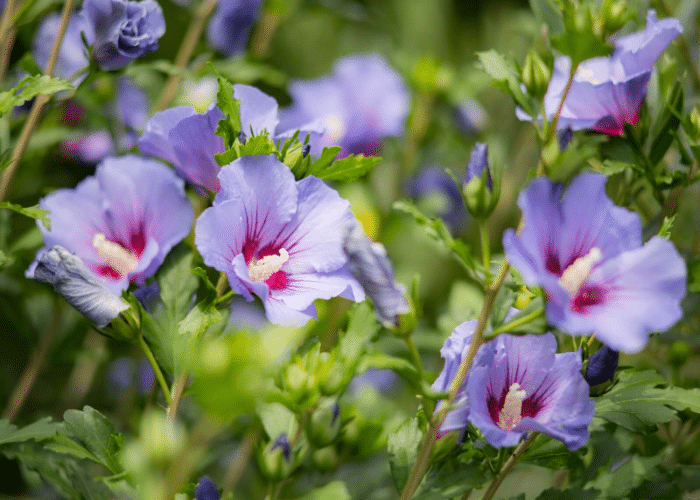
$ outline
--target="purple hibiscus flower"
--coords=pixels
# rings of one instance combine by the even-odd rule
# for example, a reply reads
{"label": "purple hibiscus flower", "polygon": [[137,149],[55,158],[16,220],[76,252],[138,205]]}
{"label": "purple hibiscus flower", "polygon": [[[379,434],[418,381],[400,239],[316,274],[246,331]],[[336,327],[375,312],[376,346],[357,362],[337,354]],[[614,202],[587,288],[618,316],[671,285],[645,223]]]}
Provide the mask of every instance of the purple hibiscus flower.
{"label": "purple hibiscus flower", "polygon": [[398,315],[408,313],[410,309],[406,299],[404,286],[394,281],[394,274],[393,267],[384,247],[381,243],[371,242],[359,225],[352,225],[347,228],[343,241],[343,250],[348,258],[350,271],[361,284],[373,302],[375,313],[380,322],[389,328],[397,325]]}
{"label": "purple hibiscus flower", "polygon": [[605,176],[595,173],[584,173],[574,179],[562,198],[562,186],[543,178],[534,179],[519,196],[519,205],[523,213],[524,227],[519,237],[511,228],[504,233],[503,244],[509,259],[518,269],[527,283],[542,286],[547,293],[547,320],[570,334],[594,334],[611,348],[630,353],[638,352],[646,345],[649,332],[667,330],[683,315],[679,304],[686,291],[686,265],[671,242],[655,235],[643,246],[639,215],[624,208],[615,206],[605,193]]}
{"label": "purple hibiscus flower", "polygon": [[155,0],[130,1],[126,0],[85,0],[81,12],[92,28],[94,35],[94,39],[90,41],[94,57],[101,69],[108,70],[116,70],[125,67],[128,63],[146,53],[154,51],[158,48],[158,40],[165,32],[165,23],[161,7]]}
{"label": "purple hibiscus flower", "polygon": [[[64,79],[68,79],[89,65],[89,56],[88,51],[83,42],[81,33],[85,34],[86,40],[90,43],[94,35],[90,25],[81,13],[74,13],[70,18],[61,45],[53,74]],[[32,54],[38,65],[42,70],[46,69],[50,55],[61,21],[61,14],[53,13],[46,16],[42,21],[35,35],[33,42]],[[77,85],[87,76],[82,74],[80,78],[75,79],[72,83]]]}
{"label": "purple hibiscus flower", "polygon": [[[158,157],[172,163],[179,175],[189,182],[219,193],[220,185],[218,175],[220,168],[214,157],[215,153],[220,153],[226,150],[224,139],[215,134],[219,121],[225,117],[223,113],[213,102],[204,114],[197,114],[194,108],[187,106],[173,107],[157,113],[146,123],[142,137],[137,141],[142,153]],[[278,106],[276,100],[254,87],[246,85],[234,85],[234,97],[240,100],[240,112],[242,139],[252,131],[256,136],[266,130],[274,140],[282,140],[293,135],[293,130],[278,131]],[[315,124],[302,128],[302,134],[316,132]]]}
{"label": "purple hibiscus flower", "polygon": [[227,56],[233,56],[242,52],[246,46],[252,26],[259,16],[262,3],[262,0],[229,0],[218,3],[217,8],[208,25],[207,38],[209,45],[220,51]]}
{"label": "purple hibiscus flower", "polygon": [[340,157],[358,153],[373,154],[378,152],[384,137],[397,137],[402,135],[409,109],[410,96],[399,74],[379,55],[365,54],[343,58],[336,63],[332,75],[309,81],[295,81],[290,83],[289,91],[294,101],[292,106],[283,111],[281,121],[289,128],[315,120],[321,120],[326,132],[319,138],[311,137],[312,153],[317,154],[326,146],[342,146]]}
{"label": "purple hibiscus flower", "polygon": [[319,179],[311,176],[296,182],[290,170],[273,155],[244,156],[221,169],[219,175],[221,189],[213,201],[213,206],[205,210],[196,222],[195,243],[206,264],[226,273],[231,288],[250,301],[255,293],[263,301],[267,317],[272,323],[286,325],[302,325],[315,316],[314,300],[340,296],[357,301],[364,300],[364,293],[347,269],[347,259],[341,246],[345,227],[356,223],[347,202]]}
{"label": "purple hibiscus flower", "polygon": [[580,352],[556,353],[557,343],[553,335],[549,334],[514,336],[506,334],[500,335],[480,348],[476,364],[470,370],[466,386],[469,404],[468,420],[479,429],[487,442],[496,447],[514,446],[530,431],[538,431],[560,440],[571,450],[579,449],[589,438],[588,427],[594,415],[594,403],[589,398],[589,387],[580,372],[582,367]]}
{"label": "purple hibiscus flower", "polygon": [[[648,10],[646,31],[621,37],[614,42],[614,52],[610,56],[593,58],[582,62],[578,67],[557,124],[558,129],[569,127],[573,130],[590,129],[609,135],[618,136],[622,134],[625,122],[636,126],[640,107],[646,96],[648,83],[655,62],[668,45],[683,31],[679,21],[673,18],[668,18],[657,21],[655,10]],[[545,113],[550,120],[557,111],[570,74],[571,60],[567,57],[558,57],[554,64],[554,72],[544,99]]]}
{"label": "purple hibiscus flower", "polygon": [[154,274],[171,248],[189,233],[194,212],[184,192],[184,183],[170,169],[158,162],[134,156],[126,156],[118,158],[108,158],[98,165],[95,176],[86,178],[74,189],[60,189],[40,200],[39,206],[50,211],[51,231],[40,225],[46,246],[61,245],[81,258],[92,272],[102,279],[108,289],[117,294],[128,287],[131,281],[142,284],[146,278]]}

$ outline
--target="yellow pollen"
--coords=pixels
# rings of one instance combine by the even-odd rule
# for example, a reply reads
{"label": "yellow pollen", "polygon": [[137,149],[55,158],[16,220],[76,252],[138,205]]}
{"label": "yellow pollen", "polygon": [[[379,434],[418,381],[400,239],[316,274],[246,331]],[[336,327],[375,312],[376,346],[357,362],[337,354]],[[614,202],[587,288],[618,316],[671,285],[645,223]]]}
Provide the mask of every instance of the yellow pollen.
{"label": "yellow pollen", "polygon": [[100,233],[95,233],[92,244],[97,250],[100,256],[104,258],[110,266],[114,269],[121,275],[126,275],[133,271],[138,265],[139,260],[138,255],[126,249],[117,243],[107,240],[104,234]]}
{"label": "yellow pollen", "polygon": [[265,281],[276,272],[280,270],[284,263],[288,261],[289,255],[287,251],[282,247],[279,251],[279,255],[269,255],[257,261],[251,261],[248,267],[248,273],[251,280],[255,282]]}
{"label": "yellow pollen", "polygon": [[516,382],[511,385],[505,399],[504,405],[498,416],[498,426],[504,430],[509,431],[521,421],[522,417],[522,404],[527,395],[526,391],[520,389],[520,385]]}
{"label": "yellow pollen", "polygon": [[576,296],[579,290],[588,278],[595,264],[599,262],[602,258],[602,252],[595,247],[590,250],[588,254],[575,260],[572,264],[565,269],[558,282],[572,297]]}

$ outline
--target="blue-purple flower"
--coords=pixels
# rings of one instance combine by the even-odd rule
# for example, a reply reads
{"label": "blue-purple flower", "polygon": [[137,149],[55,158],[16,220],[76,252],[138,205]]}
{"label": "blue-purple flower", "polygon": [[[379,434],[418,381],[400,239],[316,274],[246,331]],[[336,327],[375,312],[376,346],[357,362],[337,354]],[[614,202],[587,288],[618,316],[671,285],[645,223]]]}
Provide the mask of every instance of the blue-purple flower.
{"label": "blue-purple flower", "polygon": [[106,287],[104,283],[90,270],[80,258],[59,245],[55,245],[50,248],[44,248],[40,250],[35,261],[26,272],[26,276],[53,286],[54,290],[76,309],[99,327],[104,327],[130,306]]}
{"label": "blue-purple flower", "polygon": [[503,242],[508,257],[528,284],[542,286],[548,295],[546,310],[548,322],[571,334],[594,334],[612,349],[630,353],[638,352],[647,344],[649,332],[668,330],[682,315],[680,304],[686,290],[686,265],[671,242],[655,235],[643,246],[641,223],[638,215],[624,208],[615,206],[605,193],[605,176],[594,173],[584,173],[575,178],[562,197],[562,186],[543,178],[534,179],[519,196],[519,205],[523,213],[524,227],[519,236],[511,228],[505,232]]}
{"label": "blue-purple flower", "polygon": [[360,283],[374,304],[375,313],[380,322],[389,327],[396,326],[399,314],[409,313],[410,309],[406,299],[404,287],[394,281],[394,274],[393,267],[384,247],[381,243],[371,242],[359,225],[353,224],[347,227],[343,242],[343,250],[348,258],[350,272]]}
{"label": "blue-purple flower", "polygon": [[219,492],[217,488],[215,483],[207,476],[202,476],[199,481],[196,487],[195,492],[195,500],[219,500],[220,498]]}
{"label": "blue-purple flower", "polygon": [[[640,107],[646,96],[648,83],[655,62],[666,48],[682,31],[679,21],[673,18],[668,18],[657,21],[655,10],[649,10],[647,17],[647,28],[643,31],[621,37],[615,41],[613,53],[608,57],[598,57],[584,61],[578,67],[557,124],[558,129],[569,127],[573,130],[590,129],[613,136],[621,136],[625,122],[636,126]],[[570,75],[571,59],[565,56],[555,59],[554,72],[544,99],[545,112],[548,119],[552,119],[558,108]]]}
{"label": "blue-purple flower", "polygon": [[557,343],[553,335],[548,333],[543,335],[514,336],[503,334],[481,347],[475,365],[470,369],[466,387],[469,404],[468,420],[479,429],[486,441],[495,447],[515,446],[530,431],[538,431],[562,441],[571,450],[578,449],[585,444],[589,436],[588,427],[594,415],[594,404],[589,398],[589,387],[580,372],[582,367],[580,352],[556,353]]}
{"label": "blue-purple flower", "polygon": [[[92,272],[102,279],[109,290],[118,293],[127,288],[130,282],[142,284],[146,278],[154,274],[171,248],[189,233],[194,212],[184,192],[184,183],[167,167],[159,162],[135,156],[125,156],[118,158],[108,158],[98,165],[95,176],[86,178],[74,189],[60,189],[40,200],[39,206],[50,211],[51,231],[40,225],[46,248],[61,245],[81,258]],[[44,250],[39,250],[39,259]]]}
{"label": "blue-purple flower", "polygon": [[[70,18],[60,48],[53,74],[64,79],[68,79],[89,65],[89,56],[87,48],[83,42],[81,33],[84,34],[89,44],[93,36],[92,28],[81,13],[74,13]],[[44,18],[38,28],[33,41],[32,54],[38,65],[42,70],[46,69],[52,48],[58,32],[61,21],[61,13],[51,13]],[[86,75],[82,76],[72,82],[77,85],[84,79]]]}
{"label": "blue-purple flower", "polygon": [[218,3],[217,8],[208,25],[207,38],[209,45],[228,56],[233,56],[243,52],[247,44],[251,28],[259,16],[263,0],[226,0]]}
{"label": "blue-purple flower", "polygon": [[604,346],[589,357],[585,374],[585,378],[588,384],[592,386],[598,385],[613,379],[619,360],[619,352]]}
{"label": "blue-purple flower", "polygon": [[[142,153],[158,157],[172,163],[179,175],[189,182],[216,192],[220,189],[218,174],[221,168],[213,156],[226,150],[224,139],[216,135],[216,129],[220,120],[224,118],[223,112],[213,103],[204,114],[197,114],[193,107],[185,106],[173,107],[157,113],[146,123],[143,134],[138,143]],[[234,85],[234,97],[240,100],[240,112],[242,139],[252,130],[256,136],[266,130],[273,140],[280,140],[291,136],[295,132],[291,130],[278,131],[278,106],[276,100],[254,87],[246,85]],[[315,130],[312,125],[301,131],[309,133]]]}
{"label": "blue-purple flower", "polygon": [[347,259],[342,248],[343,233],[347,226],[356,223],[348,202],[317,178],[310,176],[296,182],[290,170],[273,155],[244,156],[222,168],[219,174],[221,189],[213,201],[213,206],[204,211],[197,221],[195,231],[195,243],[206,264],[226,273],[231,288],[250,301],[256,294],[263,302],[268,319],[273,323],[285,325],[300,325],[315,317],[314,300],[339,296],[358,301],[364,300],[364,293],[347,269]]}
{"label": "blue-purple flower", "polygon": [[346,57],[336,63],[332,75],[309,81],[292,81],[288,87],[293,99],[293,105],[282,112],[282,121],[289,129],[316,120],[321,120],[326,132],[319,138],[311,137],[312,152],[317,155],[325,146],[342,146],[341,157],[350,154],[374,154],[378,152],[385,137],[400,137],[403,133],[410,102],[410,96],[400,75],[379,55],[366,54]]}
{"label": "blue-purple flower", "polygon": [[481,179],[486,170],[486,177],[485,181],[486,187],[490,192],[492,189],[492,180],[488,160],[488,146],[484,143],[476,143],[472,150],[467,166],[464,185],[466,186],[475,178]]}
{"label": "blue-purple flower", "polygon": [[90,40],[93,56],[100,67],[105,70],[116,70],[125,67],[128,63],[141,56],[158,48],[158,40],[165,32],[165,23],[161,7],[155,0],[132,1],[128,0],[85,0],[81,12],[92,28],[94,35],[94,39]]}

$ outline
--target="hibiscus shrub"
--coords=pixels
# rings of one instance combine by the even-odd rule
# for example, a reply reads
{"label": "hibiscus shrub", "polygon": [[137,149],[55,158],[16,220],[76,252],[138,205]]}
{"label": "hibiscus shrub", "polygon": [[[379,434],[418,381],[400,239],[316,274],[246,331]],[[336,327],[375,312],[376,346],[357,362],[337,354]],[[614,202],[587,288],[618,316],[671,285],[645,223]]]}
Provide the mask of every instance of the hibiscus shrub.
{"label": "hibiscus shrub", "polygon": [[13,498],[130,499],[467,499],[686,499],[700,493],[700,377],[698,217],[700,122],[696,1],[632,2],[613,0],[294,2],[251,0],[91,0],[58,2],[3,0],[2,5],[0,77],[0,334],[5,345],[0,388],[4,408],[0,424],[0,496]]}

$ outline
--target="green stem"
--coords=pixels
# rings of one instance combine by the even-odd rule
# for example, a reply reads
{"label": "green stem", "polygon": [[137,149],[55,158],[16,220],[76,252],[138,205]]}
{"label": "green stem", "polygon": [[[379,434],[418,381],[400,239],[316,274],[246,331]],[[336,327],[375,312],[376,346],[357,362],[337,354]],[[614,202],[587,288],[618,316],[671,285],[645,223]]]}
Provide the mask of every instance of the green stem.
{"label": "green stem", "polygon": [[236,291],[231,290],[219,298],[215,299],[214,304],[217,305],[221,304],[229,300],[234,296],[236,295]]}
{"label": "green stem", "polygon": [[[14,149],[12,153],[10,161],[2,173],[2,179],[0,182],[0,201],[5,199],[12,178],[25,152],[32,134],[39,120],[43,108],[50,98],[44,94],[37,96],[26,120]],[[73,8],[75,0],[66,0],[63,8],[61,21],[44,74],[50,76],[52,76],[58,57],[59,51]],[[3,50],[11,50],[10,47],[5,46]]]}
{"label": "green stem", "polygon": [[417,370],[422,381],[424,377],[424,372],[422,367],[422,363],[417,349],[414,344],[410,335],[403,338],[408,348],[411,359]]}
{"label": "green stem", "polygon": [[508,332],[516,328],[532,322],[544,316],[544,309],[542,308],[526,315],[506,323],[497,328],[494,329],[489,333],[483,336],[485,341],[490,340],[500,334],[506,332]]}
{"label": "green stem", "polygon": [[520,443],[498,473],[493,479],[488,489],[482,498],[482,500],[491,500],[509,472],[510,472],[517,463],[522,455],[532,442],[536,439],[539,434],[538,432],[530,432],[526,440]]}
{"label": "green stem", "polygon": [[478,322],[468,351],[462,361],[450,386],[447,399],[433,419],[426,434],[419,450],[418,456],[400,498],[402,500],[410,500],[417,489],[427,469],[429,458],[438,436],[439,431],[464,381],[478,349],[482,343],[482,337],[498,293],[508,273],[509,265],[506,259],[502,265],[495,282],[487,289]]}
{"label": "green stem", "polygon": [[142,335],[139,335],[138,339],[140,348],[146,357],[149,363],[153,369],[157,379],[168,405],[172,403],[170,391],[164,376],[152,352]]}
{"label": "green stem", "polygon": [[490,246],[488,229],[486,221],[479,221],[479,227],[481,240],[482,254],[482,258],[484,269],[484,283],[487,288],[491,281],[490,262]]}
{"label": "green stem", "polygon": [[14,0],[6,0],[2,15],[2,19],[0,21],[0,40],[2,40],[3,48],[0,52],[0,87],[1,89],[9,62],[16,33],[14,26],[13,18],[15,13],[14,4]]}
{"label": "green stem", "polygon": [[178,379],[174,383],[172,391],[173,391],[172,398],[167,410],[167,418],[172,421],[175,420],[184,389],[189,377],[187,371],[183,371]]}

